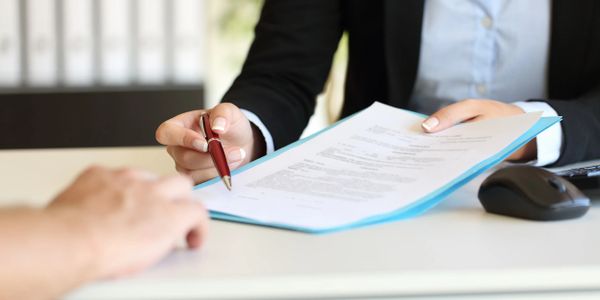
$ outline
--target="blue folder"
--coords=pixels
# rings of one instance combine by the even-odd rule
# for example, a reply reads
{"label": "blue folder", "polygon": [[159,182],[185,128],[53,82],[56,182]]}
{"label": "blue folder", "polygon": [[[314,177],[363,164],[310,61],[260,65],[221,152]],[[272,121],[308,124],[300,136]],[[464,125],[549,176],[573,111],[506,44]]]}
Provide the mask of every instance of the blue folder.
{"label": "blue folder", "polygon": [[[265,222],[210,210],[211,218],[216,219],[285,229],[315,234],[330,233],[359,227],[396,221],[417,216],[425,212],[439,203],[454,191],[467,183],[474,178],[488,169],[500,163],[512,153],[524,145],[543,131],[554,124],[561,121],[561,117],[543,117],[526,132],[505,148],[491,157],[474,166],[444,186],[434,191],[409,205],[388,213],[373,216],[345,225],[321,229],[293,226],[286,224]],[[252,162],[232,172],[232,177],[253,167],[277,156],[310,140],[320,134],[336,126],[352,117],[351,115],[316,133],[280,149],[270,154]],[[215,178],[211,180],[195,186],[194,190],[221,182],[219,178]]]}

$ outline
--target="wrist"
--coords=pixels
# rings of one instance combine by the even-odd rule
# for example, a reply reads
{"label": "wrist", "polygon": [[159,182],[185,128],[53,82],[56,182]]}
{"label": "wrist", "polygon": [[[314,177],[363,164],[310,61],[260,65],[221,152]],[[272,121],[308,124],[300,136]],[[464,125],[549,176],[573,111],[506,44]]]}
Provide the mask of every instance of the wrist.
{"label": "wrist", "polygon": [[82,212],[76,209],[66,208],[55,208],[42,210],[41,213],[48,221],[56,234],[62,236],[61,240],[70,251],[69,257],[76,280],[78,285],[87,282],[99,279],[105,276],[101,269],[103,257],[102,244],[98,239],[90,219],[85,217]]}

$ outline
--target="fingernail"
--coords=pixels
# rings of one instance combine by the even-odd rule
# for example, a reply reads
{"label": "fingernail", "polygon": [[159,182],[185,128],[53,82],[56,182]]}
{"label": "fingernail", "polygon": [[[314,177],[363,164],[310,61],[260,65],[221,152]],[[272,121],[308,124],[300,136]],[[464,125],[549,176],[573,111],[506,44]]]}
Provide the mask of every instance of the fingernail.
{"label": "fingernail", "polygon": [[439,123],[439,120],[435,117],[430,117],[422,123],[422,127],[429,131],[433,130]]}
{"label": "fingernail", "polygon": [[242,161],[236,161],[238,162],[233,162],[228,164],[228,165],[230,169],[230,170],[234,170],[238,168],[241,165]]}
{"label": "fingernail", "polygon": [[208,148],[208,144],[204,141],[199,139],[197,139],[193,141],[192,146],[199,151],[203,152],[207,152]]}
{"label": "fingernail", "polygon": [[212,130],[217,131],[224,131],[226,123],[226,121],[225,119],[221,117],[217,117],[212,123]]}
{"label": "fingernail", "polygon": [[240,150],[233,151],[229,153],[228,152],[227,159],[230,163],[233,162],[241,161],[246,157],[246,153],[244,149],[238,149]]}

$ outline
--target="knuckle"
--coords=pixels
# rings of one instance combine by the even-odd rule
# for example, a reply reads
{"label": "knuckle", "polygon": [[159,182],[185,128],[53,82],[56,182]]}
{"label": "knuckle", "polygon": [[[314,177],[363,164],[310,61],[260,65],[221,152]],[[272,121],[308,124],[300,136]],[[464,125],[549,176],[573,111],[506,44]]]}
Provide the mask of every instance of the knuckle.
{"label": "knuckle", "polygon": [[121,168],[116,171],[116,175],[119,177],[128,179],[132,179],[136,177],[138,172],[135,169],[131,168]]}
{"label": "knuckle", "polygon": [[224,103],[219,104],[220,108],[227,110],[234,110],[238,109],[238,107],[232,103],[226,102],[222,102]]}
{"label": "knuckle", "polygon": [[188,146],[192,146],[195,139],[195,137],[190,134],[185,134],[182,139],[182,145]]}
{"label": "knuckle", "polygon": [[83,176],[97,174],[97,173],[101,173],[106,171],[106,169],[98,165],[92,165],[88,167],[84,169],[84,170],[82,173]]}
{"label": "knuckle", "polygon": [[86,168],[81,172],[77,178],[84,181],[90,180],[103,181],[111,177],[106,175],[110,172],[105,168],[97,165],[93,165]]}

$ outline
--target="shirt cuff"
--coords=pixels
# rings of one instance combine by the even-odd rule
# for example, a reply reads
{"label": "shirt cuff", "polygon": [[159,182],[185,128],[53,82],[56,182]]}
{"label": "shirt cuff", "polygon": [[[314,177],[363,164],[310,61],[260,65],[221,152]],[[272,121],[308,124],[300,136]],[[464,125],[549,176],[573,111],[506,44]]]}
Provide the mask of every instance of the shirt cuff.
{"label": "shirt cuff", "polygon": [[[562,128],[560,123],[556,123],[541,133],[536,137],[537,151],[537,160],[530,162],[532,164],[536,166],[545,166],[554,163],[559,159],[563,140],[562,135]],[[515,102],[513,104],[519,107],[526,112],[536,112],[541,111],[544,117],[558,116],[556,111],[548,104],[544,102],[526,102]]]}
{"label": "shirt cuff", "polygon": [[240,109],[242,113],[246,116],[247,119],[259,129],[261,133],[264,138],[264,141],[266,145],[266,154],[270,154],[270,153],[274,152],[274,142],[272,136],[267,128],[257,115],[252,112],[249,111],[244,109]]}

